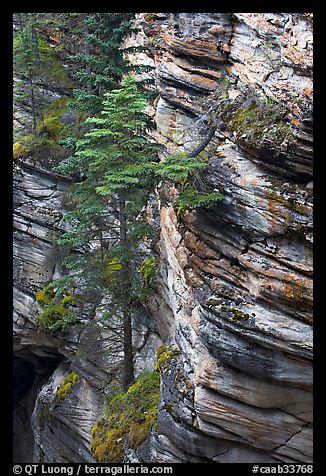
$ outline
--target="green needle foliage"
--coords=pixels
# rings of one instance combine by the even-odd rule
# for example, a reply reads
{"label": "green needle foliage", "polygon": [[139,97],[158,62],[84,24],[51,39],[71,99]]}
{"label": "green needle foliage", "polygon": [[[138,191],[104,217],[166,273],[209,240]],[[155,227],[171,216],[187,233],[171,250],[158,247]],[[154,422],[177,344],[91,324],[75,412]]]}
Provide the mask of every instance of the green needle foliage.
{"label": "green needle foliage", "polygon": [[47,33],[50,27],[49,18],[51,14],[52,33],[58,21],[57,14],[25,13],[21,13],[15,16],[15,22],[17,29],[14,33],[13,44],[13,70],[16,80],[14,84],[15,92],[15,103],[30,106],[33,118],[33,131],[34,135],[38,135],[37,125],[41,122],[42,114],[43,110],[49,106],[49,99],[45,99],[43,88],[47,86],[60,86],[68,90],[72,85],[67,73],[62,63],[59,58],[59,54],[61,47],[50,42]]}
{"label": "green needle foliage", "polygon": [[[153,172],[157,164],[157,145],[149,139],[148,130],[151,125],[149,117],[143,112],[147,104],[145,100],[138,91],[134,79],[128,75],[122,83],[122,87],[107,94],[103,104],[102,117],[90,117],[85,122],[93,128],[82,139],[75,141],[76,153],[55,168],[59,172],[76,174],[84,179],[75,184],[73,193],[74,209],[66,213],[65,218],[74,225],[71,231],[65,233],[59,241],[60,245],[73,249],[77,247],[85,247],[95,240],[106,248],[111,248],[111,244],[105,242],[104,233],[111,228],[111,240],[119,234],[119,197],[127,197],[125,203],[128,232],[135,239],[148,228],[145,223],[141,224],[136,218],[146,203],[157,182]],[[113,217],[113,223],[108,223],[108,219]],[[101,245],[93,255],[100,251]]]}
{"label": "green needle foliage", "polygon": [[224,197],[218,192],[211,192],[201,191],[195,188],[194,184],[198,178],[198,172],[207,166],[207,162],[199,157],[194,158],[188,156],[185,152],[180,152],[166,158],[166,159],[155,165],[155,174],[163,179],[171,181],[177,189],[179,194],[175,201],[179,211],[186,208],[191,209],[213,205]]}
{"label": "green needle foliage", "polygon": [[194,189],[193,182],[196,173],[207,165],[202,160],[188,157],[184,154],[176,154],[159,163],[158,156],[158,145],[149,137],[150,117],[144,113],[147,103],[142,94],[138,90],[135,80],[129,73],[122,82],[120,89],[115,89],[105,95],[101,117],[94,116],[87,119],[84,123],[91,128],[81,139],[75,141],[75,154],[63,162],[55,169],[60,172],[71,173],[83,178],[74,187],[72,196],[74,208],[66,214],[66,219],[73,225],[71,230],[65,233],[59,241],[61,247],[71,251],[79,249],[80,253],[71,253],[66,260],[66,264],[77,284],[109,293],[111,297],[111,314],[121,316],[124,332],[124,353],[125,357],[124,388],[128,388],[133,380],[131,334],[131,314],[133,308],[139,301],[143,302],[148,296],[146,289],[151,286],[156,270],[156,261],[147,257],[140,244],[150,236],[148,223],[140,218],[151,194],[162,179],[172,181],[179,190],[177,205],[192,208],[216,203],[222,196],[217,193],[203,193]]}
{"label": "green needle foliage", "polygon": [[132,32],[136,31],[133,25],[135,13],[90,13],[88,14],[82,14],[82,22],[81,26],[83,41],[83,45],[80,52],[73,56],[74,60],[81,66],[75,74],[79,87],[74,92],[77,102],[75,107],[89,115],[96,115],[101,111],[102,105],[103,95],[113,89],[118,88],[123,75],[132,69],[135,70],[143,69],[148,70],[149,67],[137,67],[130,65],[125,54],[141,49],[141,47],[127,48],[122,46],[124,41]]}
{"label": "green needle foliage", "polygon": [[139,301],[144,279],[139,267],[144,258],[144,251],[139,248],[140,238],[144,239],[145,226],[141,226],[140,212],[146,206],[149,195],[154,191],[157,181],[154,171],[158,161],[157,154],[158,147],[149,137],[150,119],[144,112],[147,102],[137,88],[136,82],[130,74],[121,82],[121,88],[113,90],[105,95],[101,117],[90,117],[84,122],[92,128],[82,139],[75,141],[75,155],[63,162],[55,169],[61,172],[77,174],[84,179],[75,184],[73,194],[74,208],[66,214],[66,218],[73,224],[72,230],[65,233],[59,241],[60,245],[69,250],[79,247],[81,253],[69,256],[65,263],[79,282],[109,292],[112,301],[111,310],[122,319],[124,339],[124,389],[133,382],[133,360],[131,340],[131,315],[133,306]]}
{"label": "green needle foliage", "polygon": [[[40,14],[20,14],[20,26],[15,38],[15,69],[19,77],[26,80],[27,88],[21,90],[21,102],[29,102],[33,116],[33,126],[30,141],[40,146],[43,142],[63,145],[73,153],[54,170],[72,175],[76,181],[72,190],[69,209],[65,215],[67,230],[57,242],[66,256],[64,263],[68,271],[63,277],[37,293],[36,298],[42,308],[37,320],[37,326],[44,331],[59,334],[66,331],[77,321],[76,308],[82,297],[85,302],[97,305],[104,295],[110,296],[110,307],[106,315],[120,319],[124,359],[123,366],[123,386],[126,391],[134,379],[131,318],[134,310],[140,302],[145,303],[156,280],[158,263],[148,251],[154,233],[146,219],[146,208],[149,199],[162,181],[174,184],[178,191],[175,203],[178,207],[178,219],[184,209],[212,205],[220,199],[222,195],[197,189],[194,185],[206,163],[198,157],[192,158],[184,154],[176,154],[159,161],[158,154],[159,147],[150,135],[151,121],[145,110],[147,106],[146,96],[141,84],[133,78],[131,71],[146,72],[150,68],[145,66],[132,66],[125,55],[141,48],[123,48],[123,42],[135,29],[133,25],[134,13]],[[75,80],[74,100],[62,99],[64,107],[78,109],[77,122],[66,127],[61,121],[62,112],[53,101],[48,115],[38,100],[39,83],[59,83],[65,88],[72,88],[71,77]],[[59,50],[76,51],[69,66],[69,78],[59,66],[56,48],[48,39],[54,36],[59,43]],[[15,145],[17,158],[26,154],[26,137]]]}
{"label": "green needle foliage", "polygon": [[91,176],[102,177],[96,189],[97,193],[103,196],[111,195],[128,189],[128,202],[133,200],[133,193],[139,194],[140,188],[145,194],[142,206],[146,203],[148,185],[153,191],[153,172],[156,166],[157,158],[157,145],[150,140],[147,132],[150,125],[149,117],[143,112],[147,104],[143,97],[137,91],[137,86],[132,76],[128,75],[122,83],[122,88],[105,95],[107,99],[103,103],[102,118],[93,117],[86,120],[86,124],[91,124],[94,128],[84,136],[89,139],[82,142],[82,149],[75,152],[78,159],[85,162],[90,161],[89,171]]}
{"label": "green needle foliage", "polygon": [[134,380],[133,363],[131,317],[133,308],[148,297],[146,289],[151,287],[156,274],[156,261],[148,257],[140,244],[150,237],[149,225],[141,217],[151,195],[161,180],[167,180],[175,184],[179,192],[176,204],[180,207],[194,208],[212,204],[221,198],[221,194],[200,192],[192,186],[197,173],[207,165],[202,159],[189,157],[185,154],[176,154],[159,163],[158,146],[150,136],[151,121],[145,110],[147,103],[143,95],[139,92],[135,79],[131,74],[127,74],[120,87],[104,94],[101,113],[86,119],[85,124],[89,129],[82,138],[74,140],[75,153],[55,168],[59,172],[75,174],[79,178],[72,193],[73,208],[64,216],[73,226],[58,242],[70,254],[65,261],[77,288],[90,288],[110,295],[111,301],[109,314],[120,317],[123,329],[124,370],[123,375],[123,385],[126,390]]}

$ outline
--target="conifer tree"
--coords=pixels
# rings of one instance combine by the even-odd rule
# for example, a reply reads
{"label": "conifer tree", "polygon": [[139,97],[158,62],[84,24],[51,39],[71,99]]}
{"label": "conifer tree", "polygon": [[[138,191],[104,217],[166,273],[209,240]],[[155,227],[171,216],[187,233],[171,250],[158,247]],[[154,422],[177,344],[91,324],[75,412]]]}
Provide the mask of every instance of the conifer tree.
{"label": "conifer tree", "polygon": [[[31,110],[32,116],[32,130],[35,140],[40,135],[43,122],[43,114],[53,100],[49,95],[45,94],[45,90],[52,87],[63,88],[68,84],[67,89],[71,86],[67,73],[61,62],[58,54],[62,47],[53,43],[49,38],[53,32],[60,34],[60,29],[70,21],[70,17],[62,19],[59,14],[37,13],[21,13],[14,16],[15,26],[13,46],[14,97],[15,103]],[[65,95],[70,93],[65,91]]]}
{"label": "conifer tree", "polygon": [[178,214],[186,208],[191,209],[202,207],[207,207],[215,204],[223,198],[222,194],[215,191],[211,192],[207,190],[202,181],[199,172],[206,167],[207,162],[199,156],[196,158],[184,152],[178,152],[168,156],[155,166],[155,174],[164,180],[168,181],[174,185],[178,192],[178,196],[174,200],[174,204],[178,206]]}
{"label": "conifer tree", "polygon": [[82,15],[82,29],[83,43],[82,50],[78,54],[74,55],[74,59],[80,64],[80,69],[76,73],[76,78],[80,86],[75,91],[75,96],[78,101],[77,106],[80,110],[84,111],[89,115],[93,115],[98,114],[101,110],[103,94],[119,86],[122,76],[131,69],[139,69],[139,67],[131,66],[126,58],[126,54],[135,50],[140,50],[142,47],[128,48],[123,47],[123,42],[132,32],[136,31],[133,25],[135,13],[86,13]]}
{"label": "conifer tree", "polygon": [[38,40],[32,14],[25,14],[20,16],[19,30],[14,39],[14,71],[23,77],[27,79],[29,100],[32,112],[33,124],[32,129],[34,134],[37,138],[37,102],[35,96],[35,82],[39,73],[40,64],[41,64],[40,54],[38,46]]}
{"label": "conifer tree", "polygon": [[59,165],[55,170],[76,174],[84,178],[75,185],[73,194],[74,208],[65,217],[76,222],[74,228],[65,234],[59,242],[62,246],[70,248],[83,247],[87,252],[79,255],[73,254],[66,263],[77,278],[89,283],[93,288],[97,285],[111,294],[111,309],[123,317],[124,360],[123,384],[126,389],[133,381],[131,314],[133,305],[140,300],[140,286],[139,281],[141,262],[137,257],[139,253],[139,242],[144,239],[149,229],[139,221],[140,211],[146,206],[149,195],[163,178],[174,182],[180,188],[179,205],[193,207],[210,204],[221,198],[220,194],[214,193],[210,194],[197,191],[191,186],[191,176],[206,165],[203,161],[178,154],[169,157],[160,163],[157,156],[158,147],[148,135],[150,120],[144,112],[147,103],[138,91],[134,78],[128,74],[121,84],[121,88],[106,94],[101,117],[91,117],[85,121],[92,129],[81,139],[76,141],[76,151],[74,155]]}
{"label": "conifer tree", "polygon": [[[148,134],[150,119],[144,112],[147,103],[139,92],[132,76],[128,74],[121,84],[121,88],[106,94],[103,103],[102,117],[90,117],[86,121],[92,128],[84,137],[76,142],[76,153],[56,169],[62,172],[78,173],[84,177],[82,181],[75,184],[73,195],[75,202],[74,210],[68,214],[67,218],[77,220],[77,225],[73,230],[65,234],[59,243],[66,247],[84,246],[89,249],[93,244],[93,251],[82,256],[75,256],[68,264],[78,279],[81,275],[85,281],[87,273],[94,287],[96,270],[101,278],[99,286],[106,286],[110,291],[112,298],[112,306],[123,319],[123,348],[124,354],[123,385],[126,389],[134,380],[132,344],[131,317],[133,305],[139,300],[139,268],[137,271],[137,256],[140,234],[144,236],[145,224],[140,225],[139,216],[157,182],[154,172],[157,161],[157,147]],[[109,223],[107,214],[110,209],[115,219]],[[111,230],[111,241],[102,246]]]}

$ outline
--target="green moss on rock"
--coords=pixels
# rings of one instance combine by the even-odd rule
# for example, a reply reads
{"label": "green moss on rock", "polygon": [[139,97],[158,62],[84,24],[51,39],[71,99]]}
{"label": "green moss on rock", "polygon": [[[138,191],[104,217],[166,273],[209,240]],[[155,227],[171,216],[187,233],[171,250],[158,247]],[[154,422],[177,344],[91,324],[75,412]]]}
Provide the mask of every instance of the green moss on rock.
{"label": "green moss on rock", "polygon": [[45,286],[42,290],[38,290],[35,294],[36,301],[41,305],[43,306],[49,304],[50,304],[53,299],[55,294],[52,286],[50,284]]}
{"label": "green moss on rock", "polygon": [[204,108],[209,106],[212,101],[216,100],[216,108],[213,114],[222,120],[224,128],[234,137],[236,143],[249,150],[256,152],[261,149],[279,149],[284,147],[284,143],[290,142],[294,140],[293,130],[295,126],[291,123],[290,114],[291,110],[281,102],[272,99],[266,96],[257,95],[257,91],[249,87],[245,91],[239,92],[234,99],[230,99],[229,94],[231,88],[235,87],[232,80],[229,85],[226,77],[217,82],[217,88],[213,94],[202,100]]}
{"label": "green moss on rock", "polygon": [[250,318],[249,314],[246,313],[237,309],[233,308],[229,310],[233,313],[232,319],[240,321],[248,320]]}
{"label": "green moss on rock", "polygon": [[70,393],[73,386],[81,380],[79,376],[74,372],[73,372],[67,376],[64,380],[62,384],[56,393],[55,398],[61,401],[63,401],[67,398]]}
{"label": "green moss on rock", "polygon": [[250,315],[240,310],[229,306],[224,306],[224,305],[220,307],[220,310],[224,312],[230,313],[233,320],[240,321],[245,321],[249,319],[250,319]]}
{"label": "green moss on rock", "polygon": [[43,111],[38,119],[37,132],[37,136],[33,134],[29,134],[22,137],[13,144],[13,157],[18,158],[25,157],[33,154],[37,157],[41,157],[46,154],[62,156],[67,152],[59,145],[58,141],[64,139],[69,131],[69,127],[67,127],[61,119],[63,115],[69,108],[69,104],[72,100],[71,98],[65,97],[53,101],[47,109]]}
{"label": "green moss on rock", "polygon": [[272,143],[276,146],[280,146],[283,141],[291,139],[293,136],[291,123],[286,118],[286,110],[278,104],[268,102],[255,98],[247,105],[238,107],[228,123],[229,129],[237,133],[237,139],[241,142],[259,144],[267,141]]}
{"label": "green moss on rock", "polygon": [[157,358],[157,362],[155,366],[155,370],[160,373],[161,373],[165,370],[169,370],[173,361],[173,360],[178,354],[178,352],[169,348],[167,345],[163,344],[163,345],[159,346],[156,351]]}
{"label": "green moss on rock", "polygon": [[60,330],[65,332],[71,324],[76,320],[76,316],[74,312],[68,308],[69,306],[75,299],[73,295],[67,295],[62,298],[56,296],[53,286],[49,282],[42,290],[38,290],[35,294],[36,301],[43,307],[36,319],[36,325],[40,330],[54,333]]}
{"label": "green moss on rock", "polygon": [[131,385],[127,392],[123,392],[115,395],[108,403],[104,416],[97,421],[93,427],[92,432],[91,452],[99,463],[121,463],[124,459],[124,443],[133,448],[137,448],[144,442],[149,435],[152,427],[157,424],[157,420],[160,380],[160,375],[156,372],[144,372],[138,377],[133,385]]}

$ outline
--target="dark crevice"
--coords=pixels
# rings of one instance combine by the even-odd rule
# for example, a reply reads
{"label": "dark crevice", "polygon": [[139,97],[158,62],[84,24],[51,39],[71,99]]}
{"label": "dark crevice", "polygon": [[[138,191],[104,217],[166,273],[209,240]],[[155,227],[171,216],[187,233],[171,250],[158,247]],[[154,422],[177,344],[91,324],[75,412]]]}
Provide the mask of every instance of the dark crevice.
{"label": "dark crevice", "polygon": [[31,425],[31,418],[34,408],[38,392],[41,387],[47,380],[62,358],[59,354],[53,358],[43,358],[29,352],[25,352],[23,356],[14,356],[13,365],[13,407],[14,411],[13,420],[13,455],[14,463],[31,463],[33,459],[34,445],[34,437]]}

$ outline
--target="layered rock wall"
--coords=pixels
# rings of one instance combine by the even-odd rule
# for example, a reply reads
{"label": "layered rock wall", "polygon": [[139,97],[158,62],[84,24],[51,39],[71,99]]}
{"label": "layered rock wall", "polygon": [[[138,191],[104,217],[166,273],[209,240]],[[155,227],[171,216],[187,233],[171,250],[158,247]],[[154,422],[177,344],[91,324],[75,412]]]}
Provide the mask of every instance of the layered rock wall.
{"label": "layered rock wall", "polygon": [[[42,167],[30,158],[15,165],[14,184],[14,296],[13,330],[14,354],[17,359],[15,378],[17,389],[21,384],[18,370],[31,367],[29,372],[22,370],[22,374],[30,375],[31,383],[21,390],[15,402],[14,443],[17,462],[29,462],[33,452],[33,462],[94,462],[90,449],[92,427],[102,412],[106,395],[119,390],[119,379],[123,359],[121,335],[117,337],[116,327],[122,325],[116,322],[103,320],[102,315],[110,306],[109,297],[105,297],[99,304],[88,302],[82,307],[77,309],[77,321],[66,331],[56,335],[40,330],[35,323],[41,308],[35,298],[35,293],[44,287],[46,283],[63,276],[62,258],[60,250],[55,241],[68,226],[64,219],[65,205],[68,200],[72,179]],[[153,319],[141,305],[133,317],[133,335],[135,354],[135,374],[145,370],[153,370],[155,362],[155,350],[162,342]],[[55,395],[64,381],[73,371],[80,377],[80,383],[72,388],[64,400],[58,400]],[[34,437],[35,444],[32,452],[24,449],[24,439],[30,439],[30,434]],[[19,431],[23,419],[24,432]]]}
{"label": "layered rock wall", "polygon": [[[203,139],[210,120],[219,124],[214,139],[207,148],[208,166],[201,178],[205,186],[223,192],[224,198],[213,208],[184,213],[180,221],[171,207],[161,208],[161,280],[158,293],[152,304],[154,313],[167,338],[182,352],[174,366],[163,373],[158,437],[154,444],[154,458],[160,461],[271,462],[308,462],[312,460],[312,146],[311,94],[312,90],[312,36],[310,15],[270,14],[163,14],[145,23],[144,29],[153,48],[160,96],[157,104],[156,117],[159,139],[170,150],[190,150]],[[264,129],[258,133],[254,129],[261,120],[259,106],[239,133],[235,118],[253,103],[260,104],[266,115]],[[286,123],[290,133],[279,133]],[[282,120],[274,113],[284,109]],[[221,98],[226,106],[220,107]]]}
{"label": "layered rock wall", "polygon": [[[154,13],[137,15],[141,31],[133,41],[147,46],[149,55],[137,59],[153,65],[158,95],[154,105],[158,141],[171,153],[177,150],[191,151],[198,146],[214,124],[215,135],[204,151],[208,166],[198,179],[202,188],[221,192],[224,198],[212,208],[179,213],[170,205],[160,205],[160,271],[155,294],[151,297],[148,309],[141,309],[134,317],[136,372],[153,368],[156,348],[164,341],[175,350],[173,359],[162,368],[158,428],[142,448],[127,455],[130,461],[175,462],[312,462],[312,18],[311,14]],[[34,292],[62,273],[60,252],[53,244],[59,230],[64,229],[63,210],[71,180],[45,169],[34,161],[23,159],[15,165],[14,274],[14,350],[17,357],[32,366],[38,377],[27,384],[29,395],[18,401],[17,428],[27,417],[26,433],[35,438],[33,462],[94,462],[89,449],[92,425],[102,412],[105,394],[115,389],[115,378],[121,363],[121,351],[112,348],[112,331],[100,318],[110,303],[106,297],[97,307],[80,314],[76,325],[64,336],[55,337],[38,331],[34,322],[39,309]],[[81,378],[62,401],[56,397],[58,390],[73,371]],[[32,451],[18,445],[17,462],[23,462]]]}

